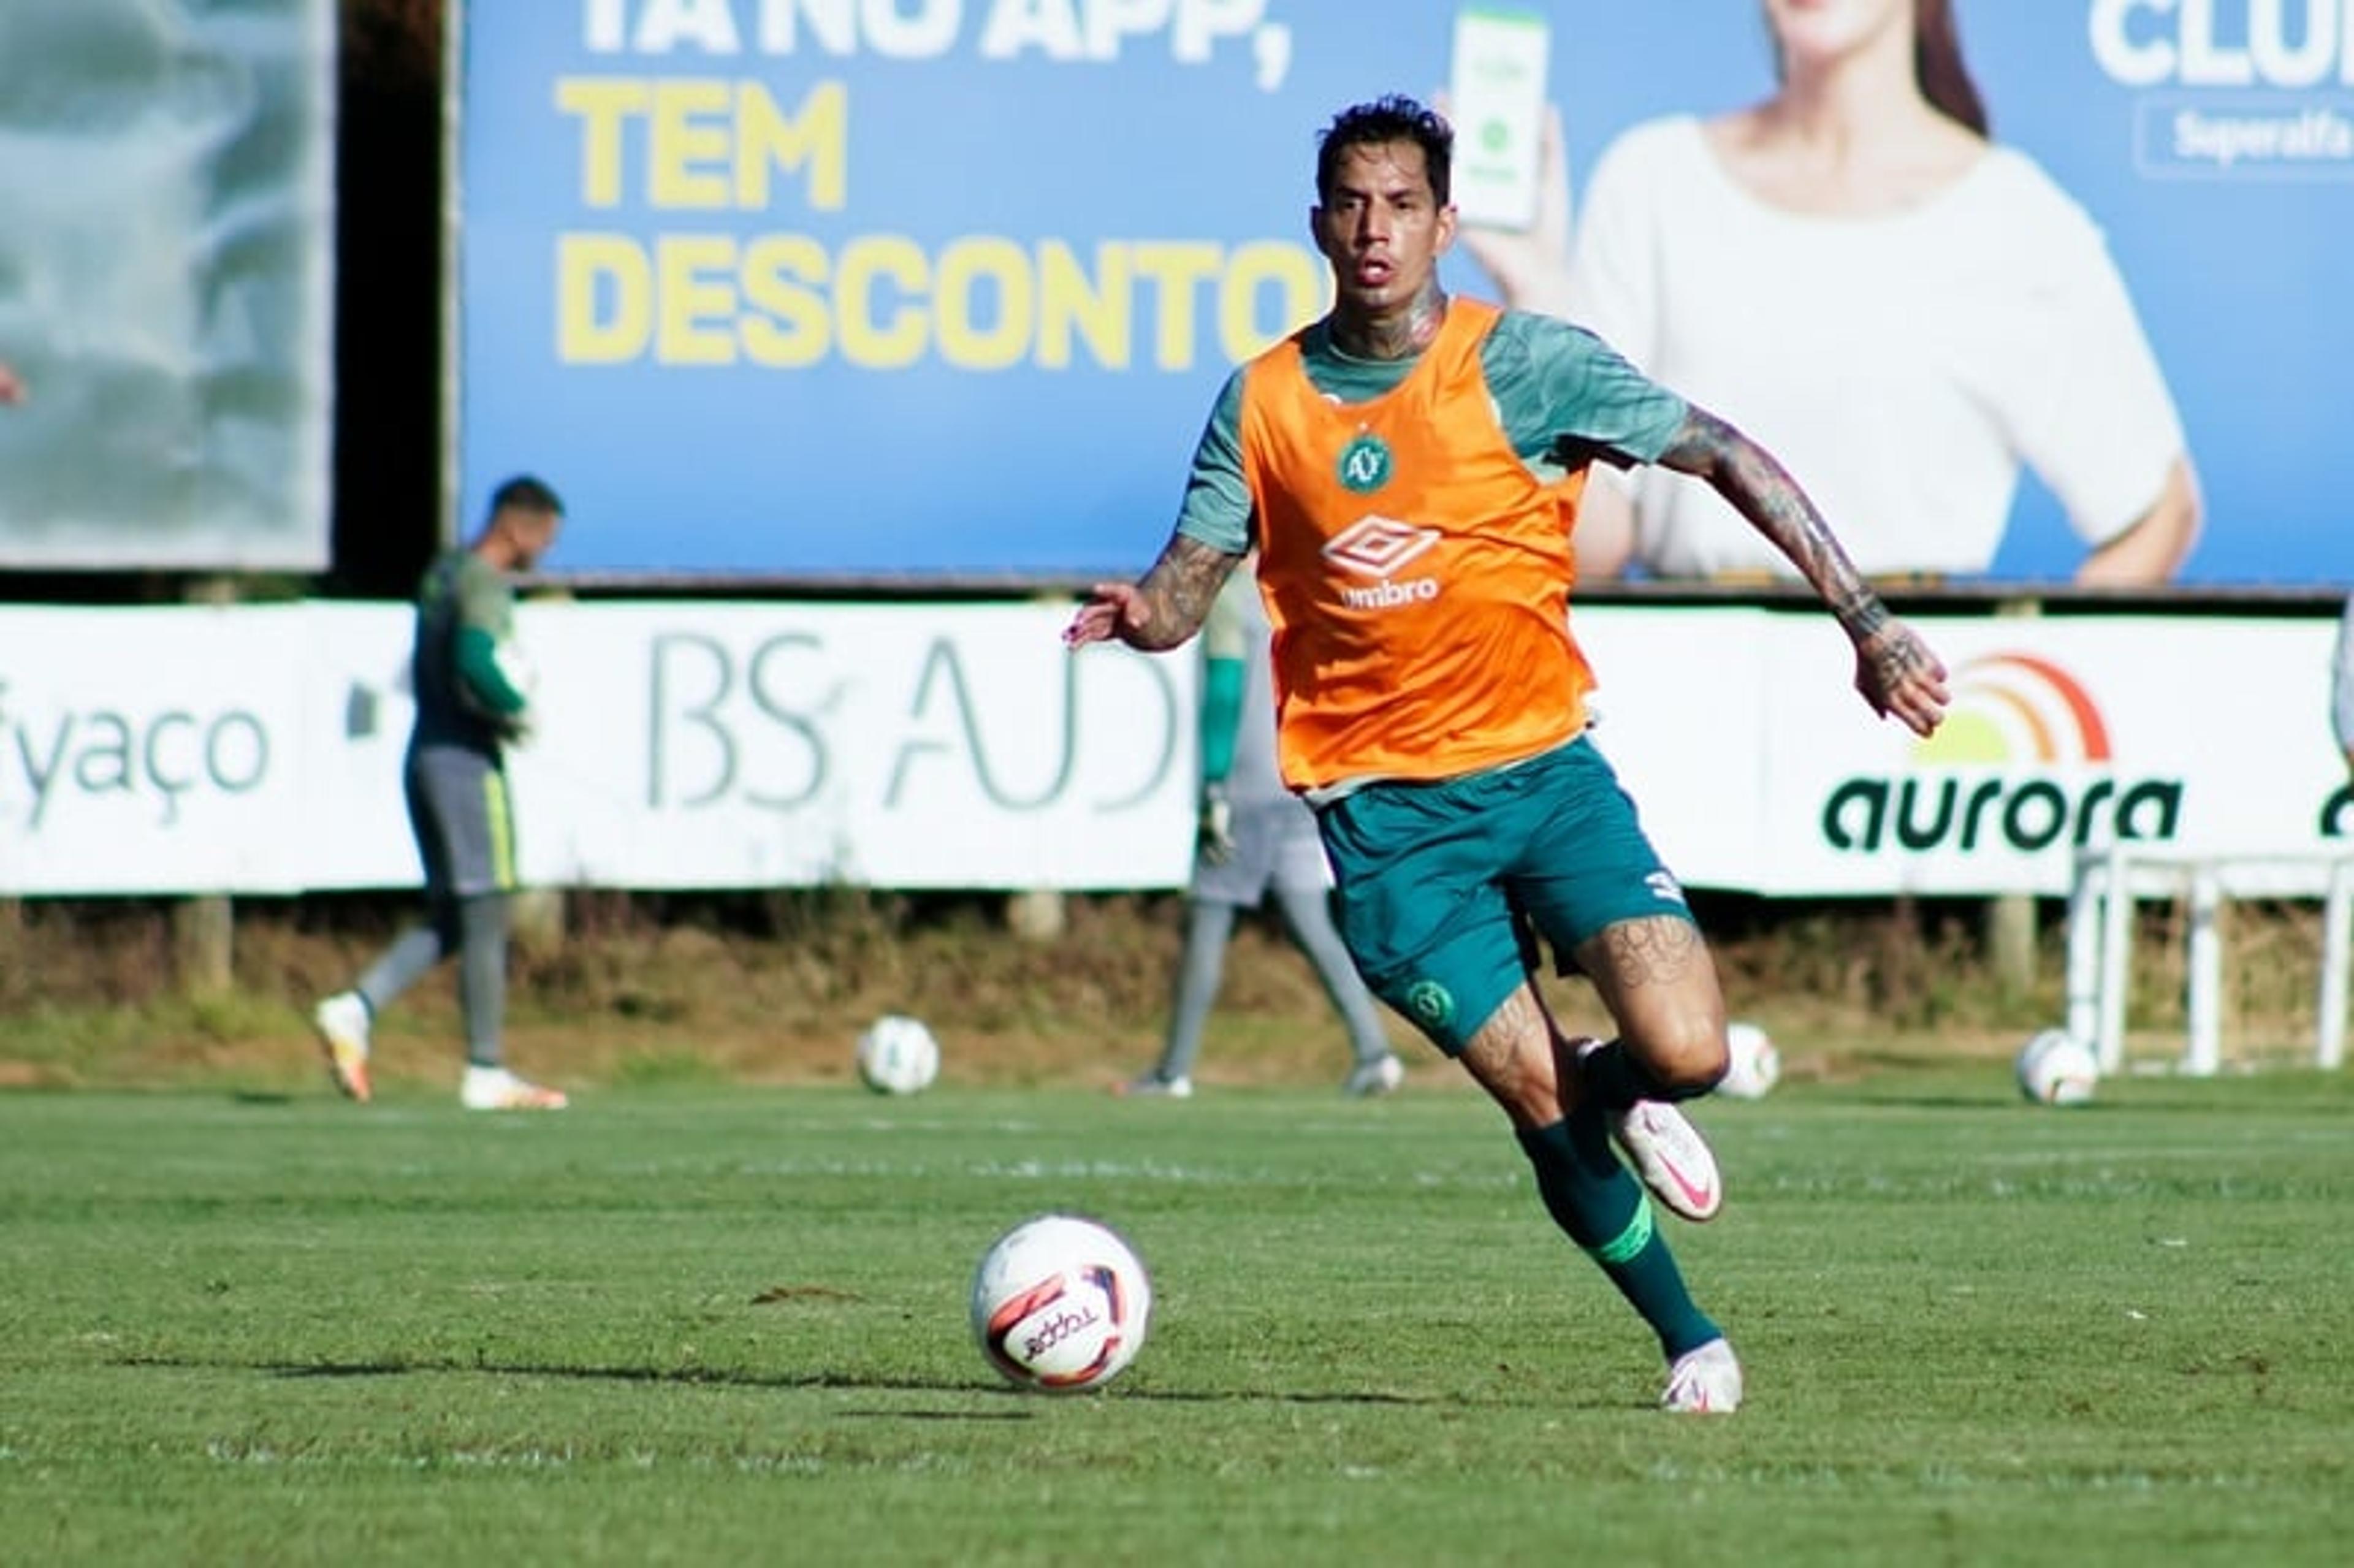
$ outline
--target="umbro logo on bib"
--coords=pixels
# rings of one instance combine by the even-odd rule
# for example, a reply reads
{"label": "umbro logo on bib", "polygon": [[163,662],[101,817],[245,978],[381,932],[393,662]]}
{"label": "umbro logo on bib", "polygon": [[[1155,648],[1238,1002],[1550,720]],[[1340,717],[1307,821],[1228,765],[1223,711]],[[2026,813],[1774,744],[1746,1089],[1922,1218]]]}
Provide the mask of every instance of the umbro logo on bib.
{"label": "umbro logo on bib", "polygon": [[1363,576],[1386,577],[1437,544],[1441,535],[1438,529],[1410,524],[1377,515],[1368,515],[1334,536],[1323,546],[1322,555],[1336,564]]}
{"label": "umbro logo on bib", "polygon": [[1344,578],[1338,588],[1340,601],[1352,609],[1382,611],[1437,599],[1441,590],[1437,579],[1429,576],[1399,580],[1393,575],[1438,544],[1442,535],[1437,528],[1420,527],[1373,514],[1360,520],[1326,543],[1322,553],[1329,561],[1361,577],[1377,579],[1368,584],[1352,584]]}

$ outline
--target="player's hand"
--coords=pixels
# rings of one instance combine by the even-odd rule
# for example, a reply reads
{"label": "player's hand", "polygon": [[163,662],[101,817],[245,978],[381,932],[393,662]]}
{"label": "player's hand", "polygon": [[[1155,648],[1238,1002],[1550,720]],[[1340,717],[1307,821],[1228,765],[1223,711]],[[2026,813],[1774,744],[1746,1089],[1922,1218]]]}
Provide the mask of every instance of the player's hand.
{"label": "player's hand", "polygon": [[[1462,247],[1494,282],[1503,303],[1509,307],[1557,315],[1566,315],[1571,249],[1571,201],[1563,122],[1558,105],[1547,104],[1541,136],[1538,191],[1532,224],[1526,231],[1465,223],[1459,231]],[[1443,115],[1449,111],[1443,93],[1436,105]]]}
{"label": "player's hand", "polygon": [[1145,624],[1146,611],[1141,590],[1133,583],[1100,583],[1094,586],[1088,599],[1083,604],[1064,633],[1065,644],[1075,649],[1094,642],[1116,640],[1126,641]]}
{"label": "player's hand", "polygon": [[1917,735],[1929,736],[1942,720],[1949,700],[1946,669],[1923,640],[1903,621],[1893,618],[1856,645],[1857,665],[1856,688],[1878,715],[1898,718]]}
{"label": "player's hand", "polygon": [[505,717],[499,724],[499,737],[503,746],[512,748],[526,747],[535,737],[537,734],[535,714],[527,706]]}
{"label": "player's hand", "polygon": [[1201,799],[1197,826],[1197,850],[1203,861],[1210,865],[1223,865],[1232,859],[1236,848],[1233,829],[1233,808],[1223,785],[1212,784],[1204,787]]}

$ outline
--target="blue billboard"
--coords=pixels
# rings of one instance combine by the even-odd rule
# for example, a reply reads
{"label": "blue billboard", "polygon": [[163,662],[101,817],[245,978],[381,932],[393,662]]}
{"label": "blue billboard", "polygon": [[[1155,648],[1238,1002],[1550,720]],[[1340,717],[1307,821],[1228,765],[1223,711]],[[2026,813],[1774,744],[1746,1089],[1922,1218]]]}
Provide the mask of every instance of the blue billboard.
{"label": "blue billboard", "polygon": [[[1165,538],[1203,418],[1231,366],[1324,307],[1326,269],[1308,240],[1315,133],[1340,106],[1391,91],[1427,96],[1447,83],[1456,8],[1428,0],[591,0],[477,4],[461,24],[459,503],[471,522],[500,478],[526,468],[553,481],[573,513],[554,566],[573,570],[1065,577],[1140,568]],[[2204,496],[2204,529],[2175,577],[2189,584],[2354,581],[2354,446],[2341,433],[2354,397],[2354,0],[1958,0],[1963,44],[2000,143],[2029,154],[2099,226],[2170,394]],[[1774,48],[1755,0],[1553,0],[1546,89],[1561,112],[1572,188],[1623,131],[1662,115],[1722,115],[1773,90]],[[2065,580],[2085,552],[2053,493],[2029,481],[1986,572],[1995,578]],[[1495,292],[1461,248],[1442,273],[1450,288]]]}

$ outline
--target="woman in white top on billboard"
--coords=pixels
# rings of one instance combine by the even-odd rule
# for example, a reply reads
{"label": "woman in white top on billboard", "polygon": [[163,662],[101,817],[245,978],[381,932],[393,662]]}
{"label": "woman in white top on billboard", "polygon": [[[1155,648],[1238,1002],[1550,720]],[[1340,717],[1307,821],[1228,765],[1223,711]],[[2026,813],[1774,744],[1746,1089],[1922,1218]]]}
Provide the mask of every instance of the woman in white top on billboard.
{"label": "woman in white top on billboard", "polygon": [[[1831,514],[1850,519],[1847,543],[1860,567],[1873,575],[1971,576],[1991,567],[2024,465],[2052,489],[2088,550],[2073,576],[2083,585],[2140,586],[2170,580],[2196,542],[2200,509],[2198,485],[2174,403],[2098,228],[2030,157],[1988,140],[1987,113],[1961,55],[1951,0],[1764,0],[1780,83],[1763,103],[1704,122],[1683,115],[1636,125],[1606,149],[1585,196],[1574,249],[1558,114],[1548,116],[1544,194],[1528,233],[1465,228],[1466,244],[1511,304],[1561,313],[1592,329],[1649,374],[1725,412],[1776,450]],[[1661,576],[1745,576],[1787,572],[1703,486],[1649,472],[1591,484],[1576,535],[1582,575],[1608,576],[1633,563]]]}

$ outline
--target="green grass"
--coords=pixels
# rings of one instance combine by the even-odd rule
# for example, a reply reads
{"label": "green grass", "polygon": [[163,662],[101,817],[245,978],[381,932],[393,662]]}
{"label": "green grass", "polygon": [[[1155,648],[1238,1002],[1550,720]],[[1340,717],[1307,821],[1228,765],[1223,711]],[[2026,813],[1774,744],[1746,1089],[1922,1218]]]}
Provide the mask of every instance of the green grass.
{"label": "green grass", "polygon": [[[1661,1372],[1642,1329],[1544,1221],[1516,1150],[1483,1102],[1424,1083],[1382,1104],[1275,1088],[1140,1105],[1080,1092],[945,1089],[903,1103],[831,1087],[761,1090],[644,1079],[542,1120],[466,1119],[438,1094],[361,1108],[302,1096],[0,1094],[0,1561],[36,1563],[2339,1563],[2353,1496],[2354,1086],[2304,1072],[2201,1084],[2137,1079],[2080,1113],[2025,1107],[1991,1068],[1896,1073],[1703,1110],[1733,1192],[1721,1221],[1674,1236],[1700,1293],[1745,1353],[1753,1404],[1732,1420],[1669,1419],[1650,1409]],[[978,1253],[1013,1220],[1065,1206],[1113,1219],[1151,1266],[1160,1300],[1138,1365],[1105,1394],[1056,1401],[1003,1390],[970,1343],[963,1295]]]}

